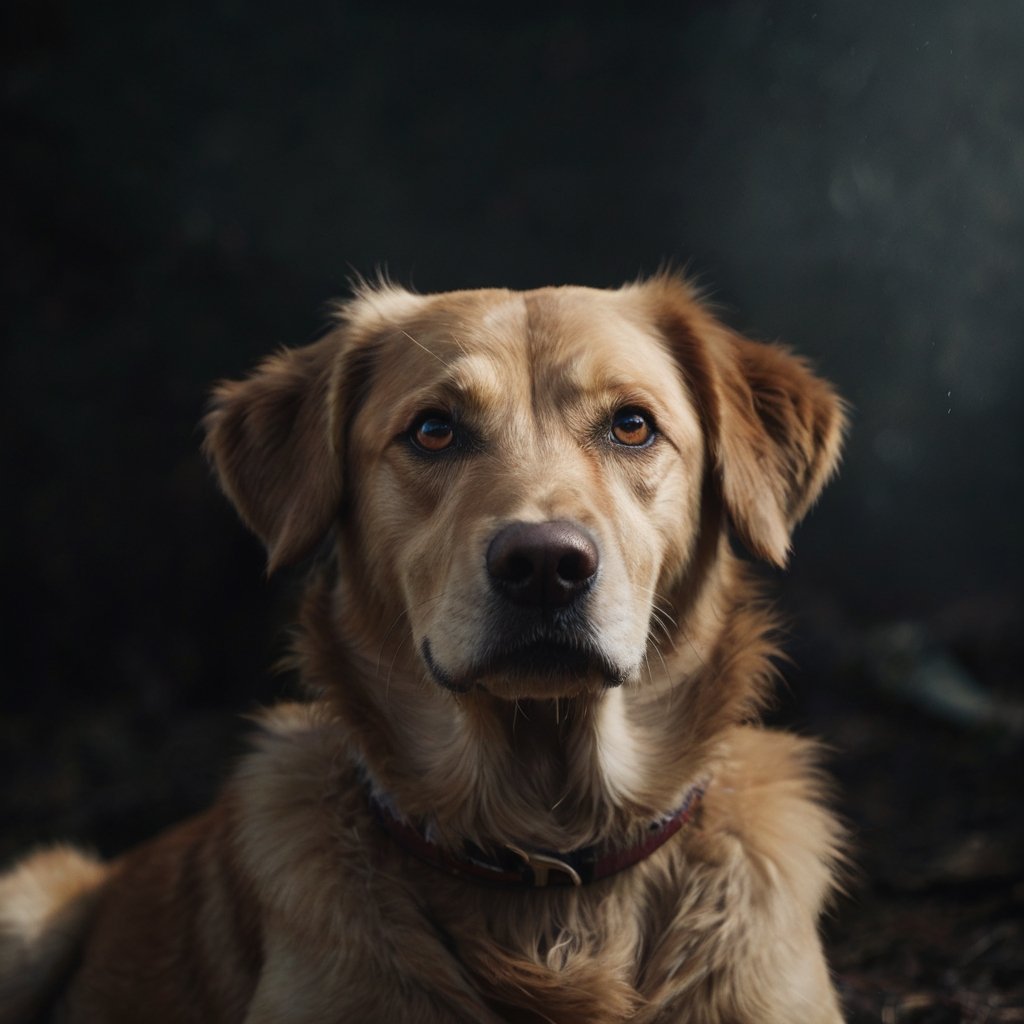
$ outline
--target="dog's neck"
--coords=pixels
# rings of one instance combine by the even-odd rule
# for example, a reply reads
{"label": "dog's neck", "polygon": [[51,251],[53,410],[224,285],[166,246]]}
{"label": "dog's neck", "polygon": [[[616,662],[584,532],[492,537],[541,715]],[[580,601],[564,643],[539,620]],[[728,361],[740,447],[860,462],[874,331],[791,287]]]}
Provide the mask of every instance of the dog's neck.
{"label": "dog's neck", "polygon": [[742,569],[729,556],[722,576],[701,600],[708,607],[679,608],[688,625],[687,634],[650,651],[651,677],[639,685],[584,693],[555,700],[503,700],[481,691],[456,697],[425,680],[421,667],[398,662],[379,664],[378,652],[352,647],[346,636],[377,635],[362,624],[345,632],[340,626],[353,611],[341,608],[344,593],[325,578],[311,586],[304,609],[299,654],[305,680],[327,698],[372,784],[409,819],[427,820],[441,843],[523,842],[550,849],[571,849],[622,838],[677,807],[685,791],[712,768],[720,741],[729,726],[751,714],[770,671],[769,618],[757,606],[730,607],[731,583]]}

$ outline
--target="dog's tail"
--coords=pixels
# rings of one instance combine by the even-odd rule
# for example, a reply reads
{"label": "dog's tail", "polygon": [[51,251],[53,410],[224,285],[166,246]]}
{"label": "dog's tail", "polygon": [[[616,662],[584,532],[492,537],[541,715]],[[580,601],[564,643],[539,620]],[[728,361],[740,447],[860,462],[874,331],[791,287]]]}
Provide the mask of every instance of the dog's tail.
{"label": "dog's tail", "polygon": [[71,847],[56,847],[35,853],[0,876],[0,1024],[12,1024],[29,1020],[42,1009],[73,962],[92,917],[94,908],[110,867]]}

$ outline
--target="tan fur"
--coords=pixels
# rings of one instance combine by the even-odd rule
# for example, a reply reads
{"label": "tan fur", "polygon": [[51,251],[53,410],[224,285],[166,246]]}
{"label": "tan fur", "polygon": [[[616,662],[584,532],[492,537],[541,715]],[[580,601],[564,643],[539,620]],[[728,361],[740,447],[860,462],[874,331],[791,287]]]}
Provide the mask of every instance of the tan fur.
{"label": "tan fur", "polygon": [[89,921],[102,884],[109,872],[105,866],[78,851],[63,846],[37,853],[0,878],[0,1024],[13,1024],[29,1020],[40,1007],[48,990],[54,986],[68,967]]}
{"label": "tan fur", "polygon": [[[295,657],[313,700],[266,713],[253,746],[212,811],[116,861],[104,885],[75,861],[51,873],[37,854],[0,881],[0,993],[16,991],[26,1007],[71,971],[55,1008],[68,1021],[694,1022],[700,1024],[835,1022],[841,1019],[817,934],[817,919],[832,887],[841,833],[825,807],[812,744],[755,724],[772,676],[771,622],[746,566],[731,550],[730,527],[755,556],[782,565],[795,527],[837,465],[844,413],[831,388],[786,350],[744,340],[718,324],[678,278],[665,276],[608,292],[577,288],[415,295],[388,285],[363,289],[320,343],[272,357],[248,380],[219,387],[207,422],[207,447],[225,491],[268,549],[271,568],[298,561],[330,534],[333,552],[310,575]],[[509,523],[571,522],[593,538],[601,560],[573,622],[594,661],[584,670],[507,669],[488,659],[521,614],[501,603],[486,567],[490,541]],[[367,786],[444,846],[517,844],[550,850],[632,845],[702,779],[711,779],[699,817],[645,860],[582,889],[499,890],[452,876],[408,854],[372,817]],[[453,415],[462,446],[438,457],[416,450],[407,435],[418,413]],[[650,448],[625,448],[611,439],[612,416],[622,408],[642,408],[657,426]],[[66,941],[54,921],[64,912],[78,920]]]}

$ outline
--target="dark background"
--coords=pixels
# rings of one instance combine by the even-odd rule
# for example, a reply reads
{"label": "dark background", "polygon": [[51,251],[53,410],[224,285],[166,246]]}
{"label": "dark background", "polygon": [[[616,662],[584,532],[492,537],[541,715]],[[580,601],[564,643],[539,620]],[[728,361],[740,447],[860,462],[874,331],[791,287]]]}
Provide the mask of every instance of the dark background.
{"label": "dark background", "polygon": [[197,425],[211,381],[241,374],[274,347],[313,340],[350,273],[386,266],[395,279],[425,291],[485,285],[618,284],[671,259],[704,281],[729,324],[807,353],[853,404],[853,427],[842,474],[797,536],[794,563],[775,583],[792,623],[790,679],[773,718],[829,740],[860,867],[828,922],[830,952],[854,1021],[1022,1021],[1024,811],[1020,795],[1024,723],[1021,499],[1024,425],[1024,8],[1014,0],[801,3],[677,2],[669,14],[606,12],[602,6],[208,2],[75,4],[25,0],[4,6],[3,124],[2,591],[0,856],[46,839],[77,838],[111,854],[207,802],[241,745],[241,713],[295,688],[275,674],[300,575],[265,581],[261,552],[217,492],[198,453]]}

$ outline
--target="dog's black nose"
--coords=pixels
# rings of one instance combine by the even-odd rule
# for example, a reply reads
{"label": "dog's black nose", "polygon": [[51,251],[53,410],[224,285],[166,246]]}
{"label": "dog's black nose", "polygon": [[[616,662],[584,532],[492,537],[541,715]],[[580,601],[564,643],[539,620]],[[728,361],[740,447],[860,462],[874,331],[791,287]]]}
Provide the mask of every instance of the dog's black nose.
{"label": "dog's black nose", "polygon": [[540,608],[561,608],[567,606],[588,589],[598,571],[599,559],[597,545],[590,535],[577,525],[567,521],[552,521],[537,523],[515,522],[497,533],[488,547],[486,561],[492,584],[499,593],[517,605]]}

